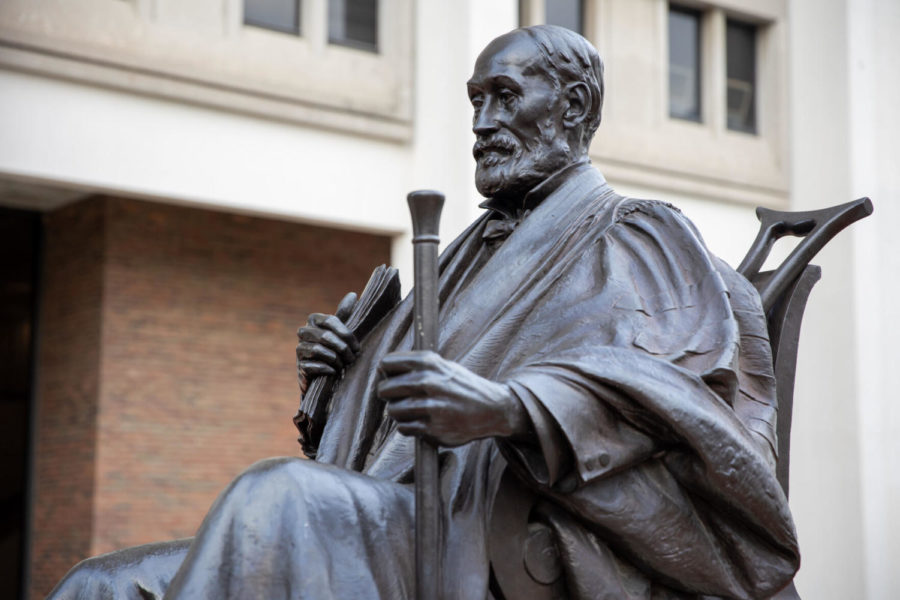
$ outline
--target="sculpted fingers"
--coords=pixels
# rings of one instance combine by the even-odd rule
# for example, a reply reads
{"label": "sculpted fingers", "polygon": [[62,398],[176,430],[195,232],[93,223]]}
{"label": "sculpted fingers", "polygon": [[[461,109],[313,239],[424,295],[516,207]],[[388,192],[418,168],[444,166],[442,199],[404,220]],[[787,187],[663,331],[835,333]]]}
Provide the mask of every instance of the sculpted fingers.
{"label": "sculpted fingers", "polygon": [[320,313],[314,313],[309,316],[309,324],[314,327],[328,330],[342,340],[345,344],[351,348],[354,353],[359,350],[359,344],[355,337],[346,325],[336,315],[328,315]]}
{"label": "sculpted fingers", "polygon": [[383,358],[380,367],[381,371],[386,375],[391,376],[416,371],[437,370],[439,367],[440,356],[434,352],[430,351],[408,351],[404,352],[395,352],[388,355]]}
{"label": "sculpted fingers", "polygon": [[420,422],[410,422],[408,423],[398,423],[397,427],[397,431],[404,435],[423,439],[433,444],[447,446],[456,445],[444,442],[440,436],[433,435],[431,429],[426,425]]}
{"label": "sculpted fingers", "polygon": [[[297,366],[307,380],[322,375],[336,375],[354,360],[359,349],[359,345],[355,337],[337,316],[315,313],[309,316],[308,324],[298,329],[297,333],[299,342],[296,348]],[[348,315],[357,301],[355,294],[347,294],[338,309],[343,316]]]}
{"label": "sculpted fingers", "polygon": [[322,375],[326,375],[331,376],[336,375],[337,372],[335,368],[323,362],[308,360],[298,361],[298,368],[305,376],[308,379]]}
{"label": "sculpted fingers", "polygon": [[[297,348],[298,358],[307,358],[301,355],[301,345],[304,349],[311,346],[303,346],[306,344],[324,346],[340,356],[344,363],[348,363],[352,362],[355,356],[355,352],[346,341],[333,332],[313,326],[314,327],[302,327],[298,332],[298,336],[300,343]],[[312,317],[310,321],[312,324]]]}
{"label": "sculpted fingers", "polygon": [[401,423],[397,423],[397,431],[403,435],[421,438],[435,444],[441,444],[441,441],[430,433],[429,427],[424,423],[416,421]]}
{"label": "sculpted fingers", "polygon": [[391,376],[379,382],[377,388],[377,393],[382,399],[389,400],[412,397],[439,397],[445,395],[444,386],[441,385],[441,378],[431,373],[420,371],[414,371],[400,375]]}
{"label": "sculpted fingers", "polygon": [[316,361],[335,366],[337,368],[344,368],[344,362],[341,356],[329,348],[323,345],[315,343],[301,341],[297,347],[297,357],[298,361]]}
{"label": "sculpted fingers", "polygon": [[357,302],[358,298],[356,292],[351,292],[344,296],[344,297],[339,304],[335,314],[342,322],[347,322]]}
{"label": "sculpted fingers", "polygon": [[388,413],[397,423],[397,429],[401,434],[418,437],[445,446],[457,446],[470,440],[464,433],[457,431],[456,422],[449,403],[445,400],[429,398],[406,398],[390,401],[387,408]]}
{"label": "sculpted fingers", "polygon": [[388,414],[400,423],[418,422],[426,425],[431,419],[430,413],[435,407],[435,403],[433,400],[417,398],[407,398],[390,402],[387,408]]}

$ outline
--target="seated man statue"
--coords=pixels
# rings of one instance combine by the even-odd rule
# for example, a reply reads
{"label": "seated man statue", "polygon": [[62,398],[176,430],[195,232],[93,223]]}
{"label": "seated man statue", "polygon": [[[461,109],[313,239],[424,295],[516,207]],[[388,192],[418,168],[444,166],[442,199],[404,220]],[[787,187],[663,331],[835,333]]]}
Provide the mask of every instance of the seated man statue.
{"label": "seated man statue", "polygon": [[440,488],[443,524],[442,599],[500,598],[505,593],[494,584],[488,546],[493,504],[507,468],[544,506],[536,517],[550,532],[561,562],[566,596],[575,599],[769,598],[790,581],[799,564],[795,532],[785,496],[775,477],[775,385],[765,319],[755,288],[707,250],[693,225],[668,203],[619,197],[588,160],[589,145],[602,117],[603,67],[596,50],[581,36],[557,26],[519,28],[492,41],[478,58],[467,89],[474,111],[476,186],[486,199],[482,216],[446,248],[440,259],[438,352],[412,351],[412,299],[407,297],[359,344],[338,316],[313,315],[299,333],[298,363],[302,376],[341,374],[315,460],[276,457],[253,465],[220,494],[194,538],[124,550],[81,562],[55,589],[51,598],[131,598],[398,599],[414,597],[414,440],[419,435],[440,445]]}

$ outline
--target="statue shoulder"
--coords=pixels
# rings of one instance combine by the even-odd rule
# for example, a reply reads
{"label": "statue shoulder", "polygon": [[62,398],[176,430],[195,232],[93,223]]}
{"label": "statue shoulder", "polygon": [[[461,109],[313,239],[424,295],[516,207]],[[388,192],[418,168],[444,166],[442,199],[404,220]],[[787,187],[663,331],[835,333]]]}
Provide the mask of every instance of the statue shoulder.
{"label": "statue shoulder", "polygon": [[629,221],[633,221],[640,220],[642,217],[654,219],[667,219],[676,218],[683,221],[684,217],[679,208],[670,203],[658,200],[646,199],[639,199],[627,197],[621,197],[616,204],[614,216],[614,222]]}
{"label": "statue shoulder", "polygon": [[663,240],[669,240],[683,248],[707,249],[702,237],[692,222],[683,214],[679,208],[668,202],[657,200],[622,197],[616,203],[613,209],[611,222],[612,232],[618,232],[625,236],[627,231],[640,236],[649,236]]}

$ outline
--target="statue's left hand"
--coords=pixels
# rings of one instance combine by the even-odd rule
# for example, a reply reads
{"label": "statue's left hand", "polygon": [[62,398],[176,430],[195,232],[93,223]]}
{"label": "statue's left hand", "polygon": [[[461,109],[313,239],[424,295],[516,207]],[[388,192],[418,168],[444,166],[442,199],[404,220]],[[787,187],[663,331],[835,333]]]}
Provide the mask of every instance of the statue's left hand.
{"label": "statue's left hand", "polygon": [[379,397],[388,402],[388,414],[398,422],[398,430],[404,434],[422,437],[443,446],[457,446],[476,439],[491,437],[512,437],[527,433],[529,421],[522,404],[507,385],[488,380],[452,361],[447,360],[430,351],[394,352],[383,359],[379,368],[385,376],[376,389]]}

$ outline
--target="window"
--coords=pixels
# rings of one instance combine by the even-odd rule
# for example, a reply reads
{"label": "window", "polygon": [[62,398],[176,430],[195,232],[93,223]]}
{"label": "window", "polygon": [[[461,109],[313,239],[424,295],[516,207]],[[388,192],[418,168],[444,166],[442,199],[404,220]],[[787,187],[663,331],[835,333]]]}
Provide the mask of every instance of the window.
{"label": "window", "polygon": [[519,26],[528,26],[543,23],[561,26],[572,30],[580,34],[585,35],[585,0],[519,0]]}
{"label": "window", "polygon": [[583,17],[584,13],[582,0],[546,0],[545,4],[546,18],[546,23],[565,27],[583,35]]}
{"label": "window", "polygon": [[[669,87],[669,117],[701,122],[703,118],[703,97],[714,108],[707,116],[716,120],[722,119],[724,126],[729,130],[757,134],[757,50],[758,26],[724,17],[720,11],[714,11],[720,23],[724,22],[724,40],[721,33],[705,41],[701,32],[705,14],[698,11],[670,4],[668,14]],[[714,96],[704,95],[704,74],[711,75],[707,80],[715,83]],[[710,68],[717,65],[716,70],[724,67],[725,75],[724,90],[719,80]],[[715,57],[705,67],[702,53],[705,49]]]}
{"label": "window", "polygon": [[701,16],[699,12],[672,6],[668,14],[669,89],[669,113],[671,117],[701,122],[701,43],[700,32]]}
{"label": "window", "polygon": [[300,0],[244,0],[244,24],[297,35],[300,35]]}
{"label": "window", "polygon": [[[585,0],[585,25],[607,64],[604,122],[591,148],[591,156],[609,180],[633,194],[649,195],[663,189],[674,199],[714,198],[755,205],[786,207],[790,186],[788,103],[789,27],[788,0]],[[543,23],[545,2],[541,0],[540,11],[523,14],[523,18]],[[523,1],[521,7],[531,9],[538,0]]]}
{"label": "window", "polygon": [[378,52],[378,0],[329,0],[328,11],[328,37],[329,43],[351,47],[372,52]]}
{"label": "window", "polygon": [[757,29],[755,25],[743,23],[729,19],[726,25],[726,72],[727,81],[726,96],[728,129],[750,133],[756,133],[756,50]]}

